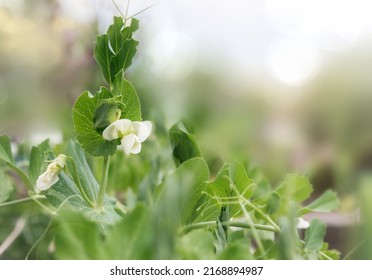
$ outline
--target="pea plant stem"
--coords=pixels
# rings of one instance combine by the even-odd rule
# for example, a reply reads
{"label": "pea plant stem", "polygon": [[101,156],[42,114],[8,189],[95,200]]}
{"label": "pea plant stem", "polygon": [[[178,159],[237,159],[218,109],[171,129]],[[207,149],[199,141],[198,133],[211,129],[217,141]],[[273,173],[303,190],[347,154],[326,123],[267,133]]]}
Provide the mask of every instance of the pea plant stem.
{"label": "pea plant stem", "polygon": [[46,197],[42,195],[36,195],[32,197],[28,197],[16,200],[5,202],[4,203],[0,203],[0,207],[3,207],[13,205],[24,203],[37,200],[41,200],[46,199]]}
{"label": "pea plant stem", "polygon": [[[216,225],[216,221],[206,221],[208,222],[203,222],[192,224],[186,226],[181,228],[179,231],[180,235],[188,232],[194,229],[203,228],[203,227]],[[226,221],[221,223],[222,225],[226,226],[243,228],[250,229],[252,228],[252,225],[246,223],[234,221]],[[261,230],[273,232],[277,232],[276,228],[272,227],[274,226],[258,224],[254,224],[253,227],[257,230]]]}
{"label": "pea plant stem", "polygon": [[110,158],[109,156],[105,157],[104,158],[102,173],[101,183],[98,196],[98,202],[97,204],[98,208],[102,208],[104,203],[104,196],[106,192],[108,175]]}

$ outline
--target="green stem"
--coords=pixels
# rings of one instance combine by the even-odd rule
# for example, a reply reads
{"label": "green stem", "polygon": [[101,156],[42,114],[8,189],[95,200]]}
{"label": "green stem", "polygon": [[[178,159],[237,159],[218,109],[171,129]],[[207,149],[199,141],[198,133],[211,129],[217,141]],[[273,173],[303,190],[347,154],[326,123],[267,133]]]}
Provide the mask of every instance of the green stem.
{"label": "green stem", "polygon": [[364,245],[362,244],[366,241],[364,240],[363,240],[359,242],[354,248],[349,251],[349,253],[347,253],[343,259],[345,260],[350,259],[350,258],[361,245]]}
{"label": "green stem", "polygon": [[52,215],[56,215],[56,213],[50,209],[38,200],[36,199],[33,198],[35,197],[31,197],[32,200],[36,203],[42,208],[48,212],[48,213]]}
{"label": "green stem", "polygon": [[85,192],[82,186],[77,170],[76,166],[72,158],[71,159],[70,157],[73,168],[73,172],[75,173],[75,180],[77,184],[79,190],[84,200],[93,208],[94,208],[94,204],[89,198]]}
{"label": "green stem", "polygon": [[25,258],[25,260],[28,260],[29,257],[32,252],[36,247],[42,240],[44,238],[51,226],[53,221],[53,218],[50,218],[49,222],[47,226],[44,231],[34,244],[32,246],[28,252]]}
{"label": "green stem", "polygon": [[6,202],[2,203],[0,203],[0,207],[3,207],[13,205],[19,204],[23,203],[37,200],[41,200],[46,199],[46,197],[42,195],[36,195],[32,197],[28,197],[16,200]]}
{"label": "green stem", "polygon": [[319,254],[325,258],[325,259],[330,260],[334,260],[322,252],[320,251],[319,250]]}
{"label": "green stem", "polygon": [[107,184],[108,173],[109,169],[109,165],[110,157],[108,156],[106,157],[104,157],[103,167],[102,174],[101,183],[99,191],[98,200],[98,205],[97,203],[98,208],[102,208],[104,203],[104,196],[106,192]]}
{"label": "green stem", "polygon": [[[252,229],[253,227],[257,230],[261,230],[273,232],[277,232],[277,231],[274,227],[269,225],[255,224],[250,225],[250,224],[245,223],[241,222],[230,221],[221,222],[222,226],[227,226],[243,228]],[[203,228],[203,227],[216,225],[216,221],[206,221],[208,222],[203,222],[192,224],[186,226],[181,228],[179,231],[180,234],[184,234],[194,229]]]}
{"label": "green stem", "polygon": [[257,212],[261,215],[274,227],[276,232],[280,232],[281,230],[279,226],[265,213],[259,208],[257,207],[252,203],[248,200],[243,197],[244,202],[251,207]]}
{"label": "green stem", "polygon": [[123,214],[127,214],[128,212],[128,211],[127,207],[122,204],[118,201],[117,201],[115,205],[115,209],[122,213]]}

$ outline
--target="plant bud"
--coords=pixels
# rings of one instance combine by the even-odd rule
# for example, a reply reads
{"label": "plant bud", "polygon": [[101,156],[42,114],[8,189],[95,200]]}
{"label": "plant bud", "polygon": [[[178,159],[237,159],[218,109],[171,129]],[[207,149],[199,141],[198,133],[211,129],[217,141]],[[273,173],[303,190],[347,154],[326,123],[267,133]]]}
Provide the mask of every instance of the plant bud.
{"label": "plant bud", "polygon": [[103,99],[98,102],[94,112],[94,126],[97,131],[101,133],[107,126],[119,119],[121,115],[121,111],[118,106],[117,102],[113,99]]}

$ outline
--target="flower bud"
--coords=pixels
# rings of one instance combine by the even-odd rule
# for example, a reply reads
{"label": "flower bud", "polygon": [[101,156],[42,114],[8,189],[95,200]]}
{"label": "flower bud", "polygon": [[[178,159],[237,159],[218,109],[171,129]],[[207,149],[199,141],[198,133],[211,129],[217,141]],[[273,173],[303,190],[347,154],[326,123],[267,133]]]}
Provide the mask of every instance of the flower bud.
{"label": "flower bud", "polygon": [[36,189],[35,189],[37,193],[48,189],[53,185],[58,182],[59,178],[58,179],[58,175],[65,165],[66,164],[67,156],[63,154],[61,154],[49,164],[46,171],[38,177],[36,184]]}
{"label": "flower bud", "polygon": [[118,106],[117,102],[112,98],[113,99],[104,99],[99,101],[96,106],[94,113],[93,122],[94,120],[94,126],[97,131],[101,132],[109,125],[119,119],[121,115],[121,111]]}

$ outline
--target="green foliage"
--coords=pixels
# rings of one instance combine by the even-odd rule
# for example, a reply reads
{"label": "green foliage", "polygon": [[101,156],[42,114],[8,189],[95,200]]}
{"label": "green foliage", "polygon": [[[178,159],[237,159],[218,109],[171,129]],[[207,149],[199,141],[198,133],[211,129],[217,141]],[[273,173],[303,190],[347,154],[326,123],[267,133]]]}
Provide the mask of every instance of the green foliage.
{"label": "green foliage", "polygon": [[63,211],[58,217],[57,224],[52,231],[55,237],[55,248],[56,246],[55,254],[59,259],[74,260],[80,260],[103,259],[106,254],[103,246],[103,243],[100,237],[100,232],[97,224],[93,222],[88,221],[82,216],[75,212],[67,211]]}
{"label": "green foliage", "polygon": [[13,187],[11,182],[9,178],[4,173],[0,168],[0,203],[8,200],[12,191],[13,191]]}
{"label": "green foliage", "polygon": [[176,123],[169,131],[170,139],[172,147],[173,152],[172,153],[173,159],[177,167],[178,166],[189,159],[196,157],[201,157],[201,150],[194,136],[188,132],[182,123]]}
{"label": "green foliage", "polygon": [[[201,209],[207,199],[206,192],[209,175],[209,171],[207,165],[203,159],[199,158],[193,158],[183,163],[174,173],[167,177],[165,181],[156,188],[157,196],[157,204],[165,220],[168,220],[171,225],[177,227],[190,224],[201,219],[208,220],[209,216],[214,217],[216,216],[216,212],[202,212]],[[164,209],[162,207],[170,207]]]}
{"label": "green foliage", "polygon": [[139,204],[132,212],[125,216],[121,222],[116,225],[108,234],[104,247],[109,259],[152,259],[154,256],[154,235],[151,226],[151,222],[149,209]]}
{"label": "green foliage", "polygon": [[117,141],[109,141],[105,140],[101,134],[95,128],[94,119],[94,115],[98,102],[105,99],[109,99],[113,98],[112,94],[106,87],[101,87],[101,90],[93,96],[87,91],[81,94],[77,99],[74,105],[73,110],[73,120],[77,138],[81,144],[84,149],[90,154],[94,156],[107,156],[112,155],[115,153],[117,145],[118,145]]}
{"label": "green foliage", "polygon": [[74,141],[70,140],[67,144],[66,151],[67,155],[71,157],[73,161],[68,161],[67,164],[70,170],[77,171],[72,173],[75,182],[80,182],[83,189],[86,194],[87,194],[88,198],[95,202],[97,201],[98,197],[99,188],[99,184],[95,178],[92,172],[85,156],[84,150],[82,148],[80,144]]}
{"label": "green foliage", "polygon": [[176,250],[178,258],[186,260],[204,259],[209,260],[207,259],[212,259],[215,257],[214,240],[213,236],[211,232],[200,229],[188,233],[184,235],[177,239],[176,244]]}
{"label": "green foliage", "polygon": [[123,220],[108,231],[105,240],[101,238],[99,229],[96,223],[87,220],[82,216],[74,212],[65,212],[57,219],[58,225],[55,229],[56,254],[59,259],[86,259],[90,260],[95,259],[151,259],[153,256],[153,236],[150,225],[150,213],[145,207],[138,205],[132,212],[124,217]]}
{"label": "green foliage", "polygon": [[[89,220],[99,223],[104,227],[108,224],[113,224],[119,220],[120,216],[115,211],[115,200],[107,196],[104,198],[104,206],[101,208],[95,208],[98,197],[99,185],[92,173],[86,159],[83,151],[80,145],[74,141],[70,141],[67,146],[66,150],[68,154],[72,159],[74,164],[68,163],[68,165],[73,172],[72,178],[64,172],[60,173],[58,182],[46,191],[46,196],[51,204],[55,207],[59,207],[65,203],[77,211],[79,211],[85,215]],[[77,184],[80,183],[83,190],[88,197],[93,202],[93,206],[89,204],[82,195]]]}
{"label": "green foliage", "polygon": [[8,136],[4,135],[2,136],[0,136],[0,159],[4,161],[9,163],[13,163],[14,162],[11,150],[10,139]]}
{"label": "green foliage", "polygon": [[28,171],[29,179],[30,177],[30,181],[34,186],[39,175],[45,170],[46,161],[47,157],[47,151],[50,149],[48,140],[46,140],[37,146],[32,147],[31,151],[30,160]]}
{"label": "green foliage", "polygon": [[114,23],[109,28],[106,34],[98,36],[95,45],[94,52],[94,56],[101,68],[104,76],[109,85],[112,86],[115,80],[115,76],[122,70],[124,71],[132,64],[132,60],[137,50],[138,42],[132,38],[133,33],[138,29],[139,24],[138,20],[134,19],[133,18],[130,26],[124,27],[124,23],[122,17],[114,17]]}
{"label": "green foliage", "polygon": [[250,250],[251,251],[252,244],[251,244],[249,236],[243,231],[234,231],[229,234],[227,242],[227,245],[218,256],[218,259],[225,260],[242,260],[253,259],[253,255],[252,257]]}
{"label": "green foliage", "polygon": [[287,174],[284,180],[280,186],[276,189],[276,192],[283,197],[287,198],[289,200],[293,200],[297,202],[301,202],[305,200],[310,197],[310,195],[313,190],[308,178],[303,176],[300,176],[296,174]]}
{"label": "green foliage", "polygon": [[0,136],[0,163],[3,162],[19,176],[22,181],[25,185],[27,187],[32,190],[32,186],[30,181],[28,177],[23,170],[18,167],[14,161],[13,156],[11,150],[10,138],[8,136],[4,135],[5,136]]}
{"label": "green foliage", "polygon": [[121,114],[120,119],[129,119],[133,121],[142,121],[141,114],[141,107],[139,99],[137,95],[136,91],[130,82],[124,79],[123,78],[123,73],[121,70],[116,76],[115,82],[113,90],[113,94],[118,101],[119,109],[121,110]]}
{"label": "green foliage", "polygon": [[313,219],[310,224],[310,227],[306,230],[305,235],[305,246],[304,248],[306,256],[310,259],[317,259],[317,252],[321,249],[323,245],[323,241],[326,231],[326,226],[324,223],[317,219]]}
{"label": "green foliage", "polygon": [[248,200],[252,197],[254,189],[256,188],[254,181],[249,178],[246,172],[244,165],[241,163],[234,163],[232,164],[225,164],[221,169],[217,175],[216,179],[208,184],[207,191],[213,201],[221,207],[226,207],[228,210],[228,220],[238,215],[242,215],[242,208],[238,203],[234,203],[238,197]]}
{"label": "green foliage", "polygon": [[[32,148],[28,163],[22,166],[13,158],[9,136],[0,136],[0,207],[26,202],[37,201],[19,212],[23,214],[30,209],[43,217],[43,224],[50,219],[52,227],[45,227],[45,234],[40,231],[42,243],[28,244],[44,252],[41,256],[48,256],[46,242],[55,240],[55,251],[52,256],[58,259],[286,259],[338,259],[338,251],[330,250],[324,240],[326,225],[317,220],[312,220],[302,239],[298,225],[299,217],[312,211],[327,212],[334,210],[340,205],[335,192],[327,191],[312,203],[303,206],[304,201],[310,198],[313,188],[307,177],[289,173],[276,188],[272,187],[260,168],[255,168],[240,162],[224,162],[217,153],[205,158],[195,136],[180,121],[169,129],[170,150],[165,125],[157,121],[163,133],[158,133],[142,156],[134,157],[121,154],[113,158],[121,139],[107,141],[101,134],[109,125],[119,119],[142,121],[140,100],[133,85],[123,77],[137,50],[138,42],[133,39],[133,34],[138,28],[138,21],[133,18],[130,25],[120,17],[114,17],[114,21],[106,33],[97,37],[94,55],[109,86],[102,86],[95,96],[86,91],[78,97],[73,107],[73,120],[77,141],[69,140],[66,147],[50,147],[48,140]],[[12,185],[19,182],[19,177],[28,188],[30,197],[16,201],[7,201],[14,190]],[[34,189],[39,177],[44,172],[59,180],[35,195]],[[49,161],[60,157],[53,155],[58,150],[67,156],[66,165],[56,166],[56,160],[47,167]],[[171,164],[170,153],[177,167]],[[162,155],[164,151],[169,151],[168,157]],[[16,189],[17,195],[25,193]],[[31,243],[39,238],[33,237]]]}
{"label": "green foliage", "polygon": [[314,201],[300,210],[300,215],[302,215],[311,212],[320,212],[327,213],[337,209],[339,207],[340,203],[339,201],[336,193],[330,190],[327,190],[326,192],[322,194],[319,198]]}

